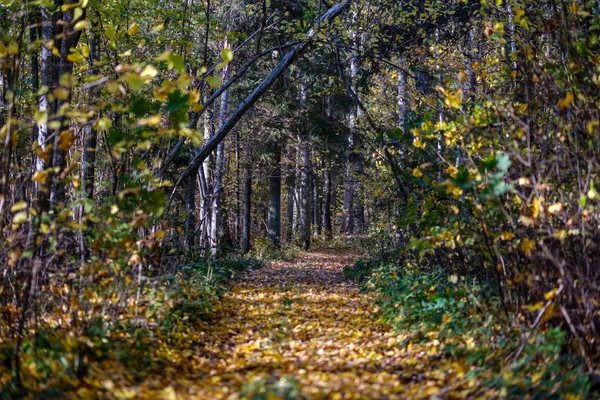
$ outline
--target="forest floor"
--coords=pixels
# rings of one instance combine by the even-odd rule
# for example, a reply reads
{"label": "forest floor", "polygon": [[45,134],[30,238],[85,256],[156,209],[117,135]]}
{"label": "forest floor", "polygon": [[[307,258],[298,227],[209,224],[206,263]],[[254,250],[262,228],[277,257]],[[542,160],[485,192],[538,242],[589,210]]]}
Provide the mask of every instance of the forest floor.
{"label": "forest floor", "polygon": [[430,398],[435,395],[443,397],[451,391],[456,395],[464,388],[465,381],[457,378],[456,368],[437,354],[435,345],[416,348],[399,345],[403,338],[378,321],[374,299],[361,291],[359,285],[348,281],[343,275],[343,267],[351,264],[358,255],[350,250],[317,250],[302,254],[292,261],[274,261],[239,278],[224,296],[214,319],[195,332],[183,333],[176,348],[157,349],[155,356],[165,362],[156,375],[150,375],[145,382],[127,388],[119,384],[118,379],[108,381],[106,368],[96,376],[110,393],[118,397],[137,397],[176,399],[190,398],[199,399],[237,398],[266,399],[293,399],[297,398],[328,399]]}

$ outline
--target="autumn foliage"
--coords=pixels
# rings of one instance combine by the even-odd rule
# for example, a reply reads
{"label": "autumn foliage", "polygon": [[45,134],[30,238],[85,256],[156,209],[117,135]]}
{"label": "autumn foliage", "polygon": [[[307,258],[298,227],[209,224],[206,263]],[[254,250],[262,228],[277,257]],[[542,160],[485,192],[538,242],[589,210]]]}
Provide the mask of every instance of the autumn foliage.
{"label": "autumn foliage", "polygon": [[[107,397],[394,398],[580,398],[597,395],[600,316],[600,175],[598,155],[600,128],[600,2],[578,0],[330,1],[238,0],[0,0],[0,398]],[[319,252],[300,253],[317,245]]]}

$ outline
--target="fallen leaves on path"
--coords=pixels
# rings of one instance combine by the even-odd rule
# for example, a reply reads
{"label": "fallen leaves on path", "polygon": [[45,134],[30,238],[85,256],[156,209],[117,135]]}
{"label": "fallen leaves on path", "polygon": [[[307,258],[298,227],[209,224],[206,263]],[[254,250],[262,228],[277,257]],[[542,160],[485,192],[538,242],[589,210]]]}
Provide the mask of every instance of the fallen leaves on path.
{"label": "fallen leaves on path", "polygon": [[[399,344],[402,338],[378,321],[373,299],[362,293],[357,285],[346,280],[342,272],[343,266],[351,263],[353,255],[329,251],[316,251],[303,255],[292,262],[277,261],[243,276],[224,297],[212,321],[158,338],[152,346],[156,363],[141,383],[134,385],[131,377],[122,375],[123,368],[106,364],[90,373],[89,382],[100,382],[104,395],[117,398],[214,399],[234,399],[242,397],[278,398],[277,393],[282,396],[319,399],[412,398],[429,398],[434,395],[445,397],[451,390],[453,398],[458,398],[466,382],[459,366],[454,366],[437,355],[435,345],[407,349]],[[89,388],[78,391],[79,397],[86,397],[98,392]]]}

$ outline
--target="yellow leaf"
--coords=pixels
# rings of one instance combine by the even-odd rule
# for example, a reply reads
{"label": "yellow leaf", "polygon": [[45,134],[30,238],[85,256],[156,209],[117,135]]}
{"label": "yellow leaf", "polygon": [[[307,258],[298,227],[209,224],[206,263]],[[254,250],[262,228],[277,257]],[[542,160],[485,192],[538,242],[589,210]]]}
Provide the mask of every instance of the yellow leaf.
{"label": "yellow leaf", "polygon": [[413,146],[419,148],[424,149],[426,147],[425,143],[423,143],[420,137],[416,137],[413,141]]}
{"label": "yellow leaf", "polygon": [[559,108],[562,110],[564,110],[570,107],[574,101],[574,95],[572,92],[568,92],[565,98],[559,102]]}
{"label": "yellow leaf", "polygon": [[62,88],[56,88],[53,92],[53,94],[57,100],[61,101],[65,101],[68,100],[70,92],[66,89],[61,87]]}
{"label": "yellow leaf", "polygon": [[90,49],[89,46],[85,45],[81,45],[80,51],[84,57],[88,57],[90,53]]}
{"label": "yellow leaf", "polygon": [[33,175],[32,180],[35,182],[42,183],[40,184],[45,184],[46,181],[48,177],[49,173],[48,171],[38,171]]}
{"label": "yellow leaf", "polygon": [[551,214],[555,214],[561,211],[562,211],[563,207],[562,203],[556,203],[549,206],[548,207],[548,212]]}
{"label": "yellow leaf", "polygon": [[511,232],[502,232],[500,235],[500,239],[503,240],[510,240],[514,238],[514,234]]}
{"label": "yellow leaf", "polygon": [[81,54],[78,52],[71,52],[67,57],[68,60],[73,63],[79,63],[84,61],[85,59],[82,54]]}
{"label": "yellow leaf", "polygon": [[538,303],[531,305],[526,305],[522,307],[526,309],[526,310],[530,312],[534,312],[540,309],[544,306],[544,302],[538,302]]}
{"label": "yellow leaf", "polygon": [[567,238],[568,232],[565,230],[558,230],[553,233],[553,237],[562,241]]}
{"label": "yellow leaf", "polygon": [[418,168],[415,168],[412,173],[412,174],[415,178],[419,178],[423,176],[423,175],[422,171]]}
{"label": "yellow leaf", "polygon": [[455,166],[449,166],[446,170],[446,171],[452,178],[456,178],[457,175],[459,171]]}
{"label": "yellow leaf", "polygon": [[83,9],[79,7],[78,7],[76,8],[75,8],[73,16],[73,21],[75,21],[79,19],[83,16]]}
{"label": "yellow leaf", "polygon": [[536,196],[533,200],[532,209],[532,214],[533,218],[537,218],[539,216],[540,208],[540,202],[538,198]]}
{"label": "yellow leaf", "polygon": [[150,64],[144,68],[140,74],[140,78],[145,81],[149,81],[153,79],[153,78],[157,76],[158,72],[157,68]]}
{"label": "yellow leaf", "polygon": [[521,249],[526,255],[530,256],[532,251],[536,249],[536,242],[533,240],[528,238],[524,238],[526,239],[523,239],[521,245]]}
{"label": "yellow leaf", "polygon": [[105,389],[110,391],[114,389],[115,386],[113,381],[108,379],[101,381],[102,388],[103,386]]}
{"label": "yellow leaf", "polygon": [[63,151],[68,151],[72,144],[75,140],[75,137],[72,131],[68,130],[60,133],[59,138],[59,149]]}
{"label": "yellow leaf", "polygon": [[519,218],[519,222],[525,226],[527,226],[527,227],[535,225],[535,221],[533,218],[523,215],[522,214]]}
{"label": "yellow leaf", "polygon": [[24,201],[19,201],[12,206],[10,210],[13,212],[20,211],[25,209],[28,207],[28,203]]}
{"label": "yellow leaf", "polygon": [[34,119],[38,127],[39,127],[47,123],[48,121],[48,113],[46,112],[41,112],[37,110],[34,113]]}
{"label": "yellow leaf", "polygon": [[554,289],[544,294],[545,301],[546,300],[553,300],[556,295],[558,291],[558,289]]}
{"label": "yellow leaf", "polygon": [[27,221],[28,220],[28,216],[27,212],[23,211],[14,215],[13,220],[12,219],[13,224],[21,224]]}
{"label": "yellow leaf", "polygon": [[90,22],[86,20],[83,20],[78,22],[73,26],[73,30],[78,31],[91,27],[91,26]]}
{"label": "yellow leaf", "polygon": [[154,126],[159,125],[161,122],[161,116],[159,115],[154,115],[144,118],[140,119],[138,122],[139,125]]}
{"label": "yellow leaf", "polygon": [[130,36],[132,36],[136,35],[139,29],[139,27],[137,23],[133,23],[128,29],[128,31],[127,31]]}
{"label": "yellow leaf", "polygon": [[462,93],[462,91],[458,91],[457,93],[446,93],[445,102],[445,104],[452,108],[458,109],[461,108],[462,101],[460,96]]}
{"label": "yellow leaf", "polygon": [[168,387],[162,390],[161,395],[160,397],[165,400],[177,400],[177,395],[174,388],[172,386],[168,386]]}

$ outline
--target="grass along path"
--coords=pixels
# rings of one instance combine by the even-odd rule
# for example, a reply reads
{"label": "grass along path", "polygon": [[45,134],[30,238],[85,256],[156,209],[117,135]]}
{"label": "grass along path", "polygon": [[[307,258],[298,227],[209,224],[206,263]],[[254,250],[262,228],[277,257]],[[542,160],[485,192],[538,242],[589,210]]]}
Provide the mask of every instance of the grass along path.
{"label": "grass along path", "polygon": [[171,386],[180,398],[315,398],[428,398],[436,394],[440,395],[452,387],[453,374],[448,365],[435,365],[439,357],[430,357],[426,351],[405,349],[399,346],[400,338],[377,320],[373,299],[362,293],[357,285],[346,280],[341,270],[355,258],[354,254],[328,250],[321,250],[303,254],[293,262],[277,261],[246,275],[236,283],[224,298],[216,320],[202,332],[185,369],[190,372],[191,376],[180,370]]}

